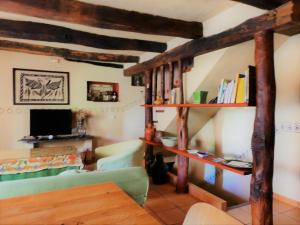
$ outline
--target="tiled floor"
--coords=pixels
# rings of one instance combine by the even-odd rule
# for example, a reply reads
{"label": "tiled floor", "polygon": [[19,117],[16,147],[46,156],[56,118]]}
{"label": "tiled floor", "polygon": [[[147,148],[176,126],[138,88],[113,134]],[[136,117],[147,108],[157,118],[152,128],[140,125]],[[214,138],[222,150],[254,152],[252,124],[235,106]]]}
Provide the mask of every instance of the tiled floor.
{"label": "tiled floor", "polygon": [[[188,194],[175,194],[175,188],[169,184],[161,185],[155,185],[151,184],[150,189],[148,195],[148,199],[145,205],[145,209],[153,216],[163,225],[177,225],[182,224],[186,214],[191,205],[195,204],[198,200]],[[278,201],[274,201],[274,225],[300,225],[300,209],[286,204]],[[251,224],[251,217],[250,206],[246,205],[241,207],[235,208],[228,211],[228,213],[239,220],[246,225]]]}
{"label": "tiled floor", "polygon": [[[274,225],[300,225],[300,209],[281,202],[275,200],[273,206],[273,219]],[[228,213],[236,218],[245,224],[251,224],[251,213],[250,205],[245,206],[233,209],[228,211]]]}
{"label": "tiled floor", "polygon": [[175,188],[169,184],[161,185],[155,185],[151,184],[150,189],[148,195],[148,199],[145,205],[145,209],[158,220],[161,224],[166,225],[177,225],[182,224],[186,214],[191,205],[195,204],[198,200],[187,194],[179,194],[175,193]]}

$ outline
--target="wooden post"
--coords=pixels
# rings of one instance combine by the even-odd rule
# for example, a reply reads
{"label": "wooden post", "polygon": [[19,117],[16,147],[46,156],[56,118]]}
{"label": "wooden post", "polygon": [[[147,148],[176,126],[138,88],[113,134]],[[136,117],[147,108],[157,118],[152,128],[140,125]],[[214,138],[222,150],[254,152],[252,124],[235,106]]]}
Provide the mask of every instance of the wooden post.
{"label": "wooden post", "polygon": [[[153,78],[152,71],[146,71],[145,74],[145,104],[152,104],[152,86]],[[151,145],[145,144],[145,167],[148,173],[149,173],[150,169],[150,166],[154,158],[153,151],[153,146]],[[151,107],[145,107],[145,127],[146,127],[148,123],[153,123],[153,108]]]}
{"label": "wooden post", "polygon": [[[181,150],[187,150],[188,146],[188,129],[187,124],[189,108],[185,107],[181,107],[177,108],[177,127],[178,145],[178,149]],[[183,156],[179,155],[177,155],[177,163],[178,167],[177,172],[177,178],[176,191],[179,193],[184,193],[188,192],[188,173],[189,159]],[[177,84],[180,89],[180,103],[184,103],[183,88],[183,78],[182,65],[181,61],[178,61],[177,65],[178,79],[178,84]]]}
{"label": "wooden post", "polygon": [[274,36],[273,31],[264,31],[255,34],[255,57],[257,76],[256,80],[257,92],[257,100],[256,115],[254,125],[254,131],[252,139],[253,167],[253,172],[251,182],[251,189],[250,198],[252,213],[252,225],[273,225],[272,209],[273,197],[272,183],[274,160],[274,150],[275,128],[274,122],[276,91],[276,85],[274,71]]}
{"label": "wooden post", "polygon": [[160,65],[160,91],[161,97],[163,101],[163,105],[165,101],[165,69],[163,64],[161,67]]}
{"label": "wooden post", "polygon": [[[181,108],[177,108],[177,117],[178,149],[181,150],[187,150],[188,146],[188,130],[187,123],[189,108],[185,107],[179,107]],[[186,157],[179,155],[177,155],[177,162],[178,166],[177,173],[177,178],[176,191],[179,193],[184,193],[188,192],[188,173],[189,159]]]}
{"label": "wooden post", "polygon": [[156,101],[157,97],[157,93],[158,89],[157,91],[158,81],[158,74],[157,74],[158,72],[156,68],[154,68],[153,71],[152,79],[153,85],[152,83],[153,89],[153,102]]}

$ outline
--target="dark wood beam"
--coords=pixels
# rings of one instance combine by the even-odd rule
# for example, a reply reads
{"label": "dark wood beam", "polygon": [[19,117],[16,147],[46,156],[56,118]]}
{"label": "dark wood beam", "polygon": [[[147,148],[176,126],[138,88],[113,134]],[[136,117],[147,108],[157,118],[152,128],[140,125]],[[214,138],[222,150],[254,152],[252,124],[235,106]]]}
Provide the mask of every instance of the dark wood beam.
{"label": "dark wood beam", "polygon": [[1,0],[0,10],[42,18],[81,24],[95,27],[143,33],[148,34],[173,36],[193,39],[202,37],[202,23],[198,22],[191,22],[146,14],[137,12],[124,10],[100,5],[95,5],[73,0],[42,0],[44,1],[36,0]]}
{"label": "dark wood beam", "polygon": [[124,63],[128,63],[139,62],[139,57],[135,56],[125,55],[120,55],[103,53],[87,52],[72,50],[67,49],[63,48],[56,48],[48,46],[37,45],[33,44],[19,42],[4,40],[0,40],[0,50],[1,50],[26,53],[31,54],[50,56],[55,56],[59,57],[72,59],[77,60],[96,61],[119,62]]}
{"label": "dark wood beam", "polygon": [[232,0],[234,1],[253,6],[263,9],[267,9],[270,10],[276,8],[285,3],[289,1],[287,0]]}
{"label": "dark wood beam", "polygon": [[107,67],[122,69],[125,67],[121,64],[109,63],[99,62],[91,61],[83,60],[79,60],[67,58],[65,58],[65,60],[73,62],[82,63],[84,63],[98,66]]}
{"label": "dark wood beam", "polygon": [[255,35],[255,49],[256,75],[257,99],[256,112],[252,142],[253,164],[253,170],[251,182],[250,198],[252,213],[252,225],[272,225],[273,223],[272,205],[273,199],[273,190],[272,186],[274,162],[275,125],[275,111],[276,89],[274,66],[274,38],[273,31],[264,31]]}
{"label": "dark wood beam", "polygon": [[124,70],[124,75],[129,76],[142,73],[146,70],[158,67],[165,64],[182,59],[190,58],[220,49],[232,46],[250,40],[254,38],[254,34],[260,31],[269,30],[271,29],[280,33],[291,35],[296,34],[300,32],[300,4],[298,0],[296,1],[290,2],[280,7],[265,14],[248,20],[239,25],[234,28],[225,31],[218,34],[191,41],[184,44],[171,50],[161,54],[148,61],[135,65]]}
{"label": "dark wood beam", "polygon": [[55,42],[82,45],[97,48],[103,49],[124,50],[134,50],[141,51],[158,52],[162,52],[166,50],[167,46],[165,43],[161,43],[157,42],[133,39],[122,38],[105,36],[71,29],[59,26],[51,25],[47,24],[23,21],[19,21],[0,19],[0,36],[4,37],[25,39],[51,42]]}

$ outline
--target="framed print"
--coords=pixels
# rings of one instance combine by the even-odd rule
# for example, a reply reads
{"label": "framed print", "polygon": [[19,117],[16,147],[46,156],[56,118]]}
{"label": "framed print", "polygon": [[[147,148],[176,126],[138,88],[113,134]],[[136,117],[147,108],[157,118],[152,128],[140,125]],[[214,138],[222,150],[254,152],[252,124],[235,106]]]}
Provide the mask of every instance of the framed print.
{"label": "framed print", "polygon": [[87,84],[87,101],[102,102],[117,102],[119,101],[118,96],[119,98],[119,84],[117,83],[100,82],[92,81],[88,81]]}
{"label": "framed print", "polygon": [[13,88],[14,104],[17,105],[68,105],[70,101],[69,92],[69,73],[67,72],[48,71],[38,70],[34,70],[14,68],[13,71]]}
{"label": "framed print", "polygon": [[142,86],[146,85],[143,83],[145,83],[144,79],[144,75],[135,75],[131,76],[131,85],[134,86]]}

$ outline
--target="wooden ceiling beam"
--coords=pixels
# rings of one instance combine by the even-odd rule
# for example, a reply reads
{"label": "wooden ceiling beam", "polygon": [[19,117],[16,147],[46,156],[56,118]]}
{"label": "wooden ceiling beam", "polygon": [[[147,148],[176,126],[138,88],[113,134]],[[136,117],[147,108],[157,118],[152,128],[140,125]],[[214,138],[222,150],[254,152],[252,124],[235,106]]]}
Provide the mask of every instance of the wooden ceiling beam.
{"label": "wooden ceiling beam", "polygon": [[283,4],[287,2],[289,0],[232,0],[234,1],[249,5],[263,9],[267,9],[270,10],[278,7]]}
{"label": "wooden ceiling beam", "polygon": [[122,50],[131,50],[153,52],[158,52],[160,53],[165,51],[167,47],[166,43],[124,38],[112,37],[85,32],[59,26],[52,25],[48,24],[24,21],[18,21],[12,20],[0,19],[0,36],[5,37],[32,40],[52,42],[66,43],[71,44],[75,44],[97,48],[103,49]]}
{"label": "wooden ceiling beam", "polygon": [[102,62],[98,62],[85,60],[78,60],[69,58],[65,58],[65,60],[72,62],[83,63],[99,66],[104,67],[108,67],[113,68],[122,69],[125,67],[121,64],[109,63]]}
{"label": "wooden ceiling beam", "polygon": [[102,53],[86,52],[66,49],[64,48],[57,48],[46,46],[32,44],[12,41],[4,40],[0,40],[0,50],[1,50],[26,53],[40,55],[53,56],[71,59],[76,60],[95,61],[99,61],[127,63],[139,62],[139,57],[135,56],[125,55],[119,55]]}
{"label": "wooden ceiling beam", "polygon": [[3,11],[17,13],[41,18],[61,21],[80,24],[90,26],[102,28],[134,32],[156,35],[163,35],[195,39],[203,36],[203,27],[201,22],[192,22],[158,16],[120,9],[99,5],[95,5],[73,0],[1,0],[0,9]]}
{"label": "wooden ceiling beam", "polygon": [[123,74],[126,76],[130,76],[143,73],[147,70],[155,68],[168,63],[184,59],[192,58],[196,56],[238,44],[254,39],[254,34],[261,31],[269,30],[273,30],[279,33],[290,35],[292,35],[300,33],[300,4],[298,0],[289,2],[282,6],[265,14],[248,20],[233,28],[211,36],[195,40],[193,40],[157,56],[152,59],[125,69]]}

